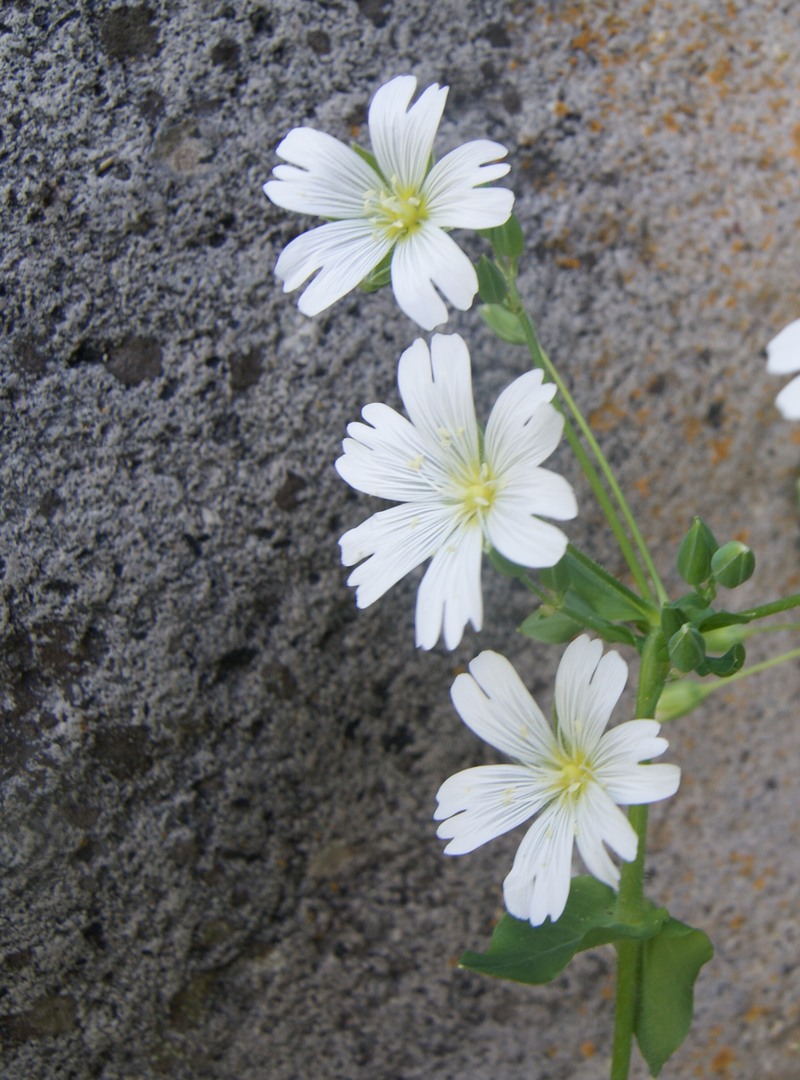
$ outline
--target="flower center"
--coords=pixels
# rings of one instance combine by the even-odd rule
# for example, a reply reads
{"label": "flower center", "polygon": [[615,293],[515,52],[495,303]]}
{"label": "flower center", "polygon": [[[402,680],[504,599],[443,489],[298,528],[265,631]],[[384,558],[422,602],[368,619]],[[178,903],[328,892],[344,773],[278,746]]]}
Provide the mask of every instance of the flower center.
{"label": "flower center", "polygon": [[592,780],[592,770],[583,753],[577,751],[572,757],[565,756],[558,762],[559,770],[556,774],[555,783],[560,793],[575,797],[579,795],[587,781]]}
{"label": "flower center", "polygon": [[460,493],[460,498],[465,516],[469,518],[475,515],[484,515],[491,507],[498,491],[499,483],[492,475],[487,462],[482,462],[478,471],[467,479]]}
{"label": "flower center", "polygon": [[365,198],[365,215],[375,227],[387,233],[390,239],[399,239],[415,231],[428,216],[423,197],[416,189],[400,185],[396,178],[393,178],[390,187],[367,192]]}

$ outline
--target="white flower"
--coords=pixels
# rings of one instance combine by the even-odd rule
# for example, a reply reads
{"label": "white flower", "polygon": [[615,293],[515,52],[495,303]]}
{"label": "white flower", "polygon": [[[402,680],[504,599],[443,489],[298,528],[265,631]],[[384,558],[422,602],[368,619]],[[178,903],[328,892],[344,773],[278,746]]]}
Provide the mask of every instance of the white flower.
{"label": "white flower", "polygon": [[[800,319],[785,327],[767,346],[767,371],[772,374],[783,375],[800,371]],[[779,394],[776,399],[776,405],[785,419],[800,419],[800,377],[792,380]]]}
{"label": "white flower", "polygon": [[458,675],[452,688],[452,700],[462,719],[477,735],[520,764],[476,767],[456,774],[444,783],[437,794],[438,837],[449,840],[445,854],[467,853],[538,814],[522,841],[503,888],[506,906],[511,915],[539,926],[548,915],[554,922],[563,913],[570,887],[573,840],[591,874],[615,888],[620,874],[603,844],[628,862],[636,857],[637,836],[618,804],[643,804],[666,798],[676,792],[681,775],[677,766],[640,764],[666,750],[667,740],[657,737],[660,725],[652,719],[637,719],[604,731],[625,684],[628,666],[616,651],[602,656],[602,644],[582,635],[567,647],[556,675],[555,704],[557,726],[554,732],[508,660],[493,652],[482,652],[470,665],[470,674]]}
{"label": "white flower", "polygon": [[443,629],[446,647],[456,648],[468,620],[479,631],[482,622],[481,551],[486,543],[514,562],[525,567],[550,567],[562,557],[568,541],[561,531],[534,514],[562,520],[574,517],[578,510],[571,486],[561,477],[537,466],[558,446],[564,420],[550,403],[556,389],[533,370],[516,379],[497,399],[482,439],[474,411],[469,352],[460,336],[433,335],[430,350],[421,338],[401,355],[397,377],[408,420],[384,404],[369,404],[361,411],[366,424],[350,423],[336,467],[342,478],[359,491],[399,502],[344,534],[340,541],[344,565],[359,564],[347,581],[357,588],[357,606],[366,608],[415,567],[432,558],[418,591],[416,610],[416,641],[422,648],[432,648]]}
{"label": "white flower", "polygon": [[433,144],[449,88],[430,85],[409,109],[417,79],[401,75],[379,89],[370,105],[368,122],[376,169],[358,153],[327,134],[306,127],[293,129],[277,148],[277,154],[290,164],[278,165],[263,191],[273,203],[286,209],[332,220],[293,240],[277,259],[276,272],[288,292],[300,287],[315,271],[320,271],[300,297],[299,308],[306,315],[316,315],[357,286],[391,252],[391,282],[398,305],[414,321],[429,331],[447,319],[447,311],[437,289],[458,309],[469,309],[478,287],[472,263],[445,231],[454,228],[482,229],[501,225],[509,218],[513,203],[512,191],[482,187],[508,173],[509,165],[497,161],[508,153],[501,144],[486,140],[468,142],[432,165]]}

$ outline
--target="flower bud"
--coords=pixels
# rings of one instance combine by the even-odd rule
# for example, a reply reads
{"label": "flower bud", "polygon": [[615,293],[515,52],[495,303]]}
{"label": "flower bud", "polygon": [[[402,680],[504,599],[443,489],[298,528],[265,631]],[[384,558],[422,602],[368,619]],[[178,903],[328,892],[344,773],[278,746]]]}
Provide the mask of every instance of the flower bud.
{"label": "flower bud", "polygon": [[668,645],[670,660],[673,666],[681,671],[688,672],[695,669],[705,659],[705,643],[701,633],[687,623],[682,626],[669,640]]}
{"label": "flower bud", "polygon": [[712,532],[700,517],[695,517],[691,526],[680,546],[677,558],[677,569],[683,579],[692,586],[700,585],[709,578],[711,571],[711,560],[718,546]]}
{"label": "flower bud", "polygon": [[727,588],[734,588],[740,585],[751,577],[755,568],[755,556],[749,547],[738,541],[730,541],[716,551],[711,560],[711,572],[715,582]]}
{"label": "flower bud", "polygon": [[702,703],[713,688],[713,684],[704,684],[686,679],[681,679],[666,685],[659,699],[654,718],[661,723],[672,721],[689,713]]}

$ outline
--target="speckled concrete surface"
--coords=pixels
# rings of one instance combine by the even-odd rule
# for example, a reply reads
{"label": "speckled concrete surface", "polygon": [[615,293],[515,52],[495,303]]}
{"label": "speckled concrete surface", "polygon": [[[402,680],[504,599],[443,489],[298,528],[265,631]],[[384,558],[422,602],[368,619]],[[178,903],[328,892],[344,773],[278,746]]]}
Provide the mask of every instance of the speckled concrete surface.
{"label": "speckled concrete surface", "polygon": [[[800,10],[789,2],[622,0],[587,4],[423,1],[65,3],[6,3],[0,16],[2,277],[1,511],[2,837],[0,1072],[12,1080],[59,1077],[372,1080],[601,1080],[608,1072],[612,963],[605,951],[581,957],[552,988],[511,988],[453,970],[460,950],[487,942],[515,836],[462,859],[443,860],[431,820],[435,789],[454,770],[492,758],[460,724],[447,699],[453,672],[484,646],[507,651],[545,703],[559,650],[525,647],[505,620],[524,617],[526,600],[486,574],[487,628],[453,653],[413,651],[413,580],[357,614],[335,540],[369,510],[332,470],[345,426],[370,399],[396,402],[395,361],[417,332],[385,294],[349,297],[315,321],[301,316],[270,272],[280,249],[304,224],[268,204],[261,192],[283,133],[305,122],[345,139],[364,134],[365,107],[378,84],[403,71],[452,87],[437,150],[484,135],[506,143],[528,248],[522,280],[543,339],[593,420],[668,573],[676,541],[699,509],[719,536],[746,536],[760,563],[742,602],[798,586],[797,478],[800,430],[780,421],[771,403],[781,383],[763,376],[763,344],[799,312]],[[800,1074],[800,977],[796,904],[799,867],[797,666],[728,691],[672,732],[670,758],[683,766],[683,789],[654,815],[651,893],[711,935],[718,953],[699,978],[697,1025],[662,1077],[793,1080]],[[521,350],[494,345],[471,312],[447,324],[469,336],[481,414],[525,362]],[[558,456],[585,501],[571,536],[617,570],[595,512],[565,452]]]}

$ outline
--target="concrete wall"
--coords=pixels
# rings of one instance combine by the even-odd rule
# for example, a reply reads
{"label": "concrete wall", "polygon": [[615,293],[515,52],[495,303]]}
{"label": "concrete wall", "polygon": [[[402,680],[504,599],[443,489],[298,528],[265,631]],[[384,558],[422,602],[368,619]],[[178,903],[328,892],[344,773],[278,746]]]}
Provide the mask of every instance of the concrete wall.
{"label": "concrete wall", "polygon": [[[584,955],[553,987],[526,990],[454,971],[459,951],[487,943],[516,836],[462,859],[443,859],[431,819],[437,785],[456,769],[494,759],[460,723],[447,698],[454,672],[485,646],[508,652],[546,705],[559,650],[528,646],[512,633],[528,601],[486,571],[486,629],[452,653],[413,650],[414,580],[357,614],[335,541],[373,508],[345,487],[332,468],[346,424],[371,399],[396,403],[396,359],[417,333],[388,294],[352,295],[315,321],[301,315],[271,274],[279,250],[305,223],[271,206],[261,193],[282,134],[304,122],[346,139],[366,135],[365,109],[376,87],[399,72],[452,87],[437,149],[482,136],[506,143],[528,248],[522,280],[543,339],[595,424],[674,588],[673,552],[693,513],[702,511],[720,537],[746,536],[760,563],[744,602],[798,588],[797,429],[778,420],[762,346],[800,311],[798,292],[799,12],[793,3],[709,0],[576,3],[164,0],[144,4],[7,2],[0,16],[2,281],[1,489],[2,856],[0,1018],[3,1077],[35,1080],[58,1077],[373,1080],[592,1080],[606,1076],[612,1008],[612,954]],[[795,1079],[798,1074],[797,666],[742,685],[669,733],[685,781],[677,797],[654,814],[651,893],[714,939],[718,955],[700,977],[697,1027],[662,1076]],[[469,337],[480,413],[485,417],[497,391],[526,366],[523,351],[494,344],[471,312],[448,323]],[[619,570],[573,462],[560,451],[556,464],[574,480],[584,506],[569,535]]]}

